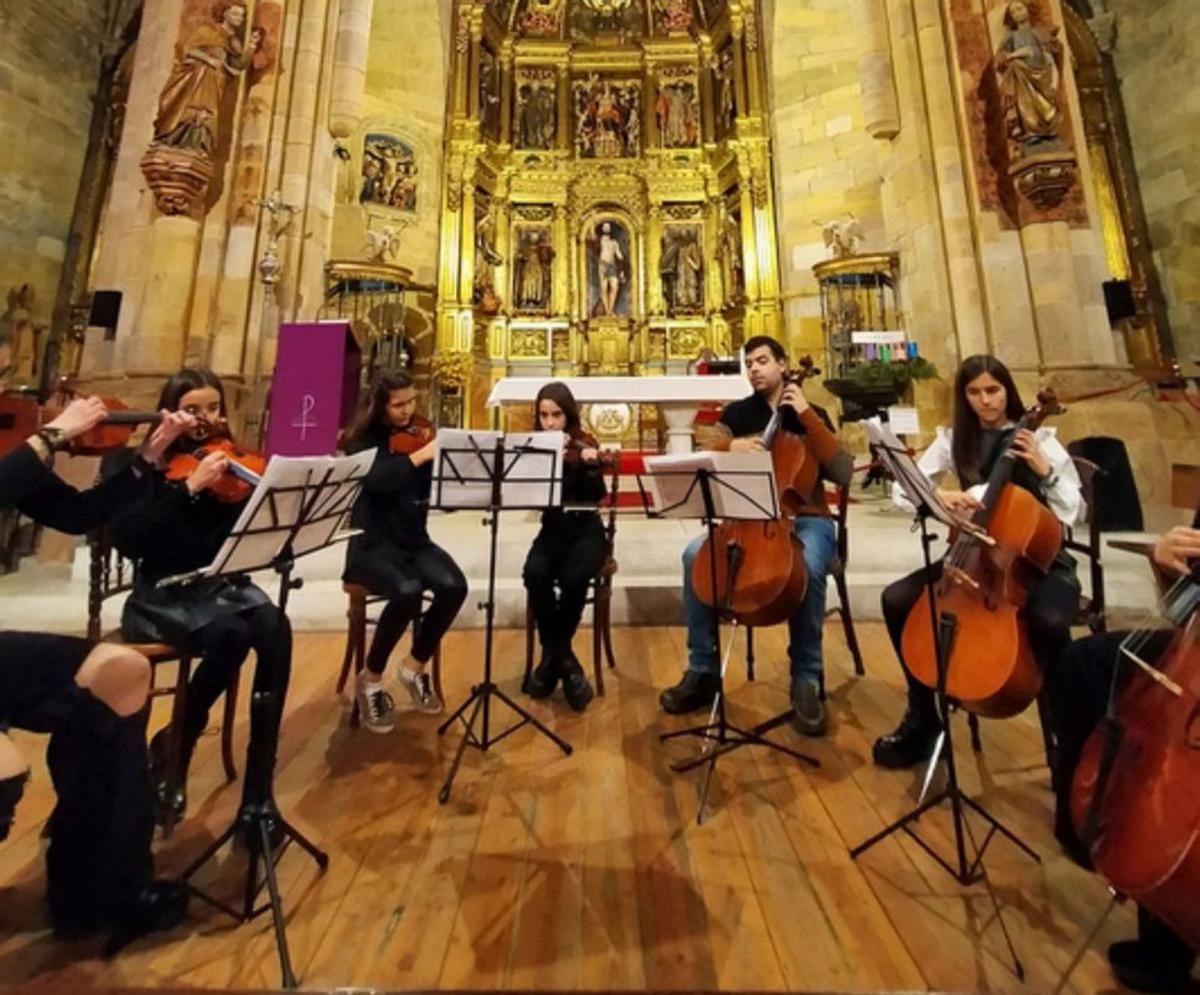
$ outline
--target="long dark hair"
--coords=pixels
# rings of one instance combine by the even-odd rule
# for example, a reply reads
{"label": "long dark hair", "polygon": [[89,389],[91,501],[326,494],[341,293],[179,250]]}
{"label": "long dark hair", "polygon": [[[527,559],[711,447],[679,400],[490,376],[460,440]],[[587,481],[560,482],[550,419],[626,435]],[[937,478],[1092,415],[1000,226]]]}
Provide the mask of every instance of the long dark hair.
{"label": "long dark hair", "polygon": [[982,482],[980,445],[981,439],[981,425],[966,396],[966,386],[980,376],[988,374],[998,381],[1006,390],[1006,416],[1011,421],[1016,422],[1025,414],[1025,408],[1018,389],[1008,368],[997,358],[989,354],[980,354],[969,357],[962,362],[956,375],[954,389],[954,414],[952,452],[955,467],[961,486],[965,488]]}
{"label": "long dark hair", "polygon": [[344,448],[349,452],[379,443],[388,432],[386,410],[392,391],[415,387],[413,379],[406,370],[382,370],[374,380],[353,425],[344,438]]}
{"label": "long dark hair", "polygon": [[182,398],[191,391],[206,388],[215,389],[219,394],[222,417],[227,415],[225,390],[222,381],[211,369],[203,367],[189,367],[181,370],[166,381],[160,394],[156,410],[176,411]]}
{"label": "long dark hair", "polygon": [[578,404],[568,386],[560,381],[553,381],[546,384],[538,391],[534,405],[535,430],[541,430],[540,416],[539,416],[541,400],[550,400],[562,410],[566,417],[565,433],[573,438],[583,432]]}

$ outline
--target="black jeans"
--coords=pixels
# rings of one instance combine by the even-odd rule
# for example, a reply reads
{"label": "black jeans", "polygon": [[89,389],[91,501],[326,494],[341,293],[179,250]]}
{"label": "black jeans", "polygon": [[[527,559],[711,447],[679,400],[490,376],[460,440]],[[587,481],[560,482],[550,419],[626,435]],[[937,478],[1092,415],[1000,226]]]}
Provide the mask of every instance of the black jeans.
{"label": "black jeans", "polygon": [[531,547],[524,566],[523,574],[544,654],[552,658],[565,657],[570,651],[571,643],[582,617],[590,583],[603,565],[608,552],[606,536],[599,516],[592,512],[568,512],[554,524],[544,523]]}
{"label": "black jeans", "polygon": [[[1070,644],[1059,658],[1047,669],[1046,680],[1051,702],[1051,717],[1058,744],[1060,772],[1056,825],[1060,840],[1065,833],[1075,834],[1069,814],[1072,782],[1085,744],[1105,714],[1122,643],[1128,633],[1107,633],[1088,637]],[[1160,920],[1143,908],[1138,907],[1139,941],[1161,963],[1192,963],[1194,956],[1188,945]],[[1141,648],[1140,656],[1150,662],[1156,661],[1169,643],[1172,632],[1155,632]]]}
{"label": "black jeans", "polygon": [[46,758],[58,800],[49,822],[50,845],[46,855],[50,912],[56,927],[100,925],[113,920],[152,879],[153,792],[149,776],[145,735],[147,709],[124,719],[75,683],[75,675],[93,646],[85,640],[41,634],[0,632],[0,724],[51,735]]}
{"label": "black jeans", "polygon": [[[414,634],[411,652],[414,659],[422,663],[427,662],[457,615],[467,595],[468,587],[465,576],[448,553],[432,542],[417,548],[371,547],[352,551],[343,576],[346,581],[363,585],[376,594],[385,595],[389,599],[380,616],[366,662],[367,669],[374,674],[382,674],[389,658],[410,623],[419,618]],[[422,596],[426,590],[432,595],[432,602],[427,611],[421,616]]]}
{"label": "black jeans", "polygon": [[288,617],[273,604],[265,604],[241,613],[216,619],[190,635],[190,648],[203,656],[189,683],[184,725],[184,764],[189,761],[197,739],[206,726],[211,706],[226,689],[234,673],[241,667],[251,650],[256,654],[245,791],[250,800],[262,800],[270,789],[281,719],[290,676],[292,653],[292,635]]}
{"label": "black jeans", "polygon": [[[1070,627],[1076,616],[1080,591],[1074,575],[1056,565],[1048,574],[1031,586],[1023,614],[1034,655],[1045,671],[1056,661],[1070,641]],[[909,707],[919,717],[932,721],[937,718],[933,691],[915,679],[904,663],[902,652],[902,636],[907,617],[925,589],[925,569],[921,568],[885,588],[882,595],[882,609],[888,632],[907,679]],[[934,583],[941,577],[943,563],[939,560],[932,567]]]}

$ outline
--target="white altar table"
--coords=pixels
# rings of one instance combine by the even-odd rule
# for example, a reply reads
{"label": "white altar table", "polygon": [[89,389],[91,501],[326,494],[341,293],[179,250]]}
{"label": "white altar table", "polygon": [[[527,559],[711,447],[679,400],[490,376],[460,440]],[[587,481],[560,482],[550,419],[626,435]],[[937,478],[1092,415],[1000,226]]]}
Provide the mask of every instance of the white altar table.
{"label": "white altar table", "polygon": [[723,404],[746,397],[753,392],[749,381],[742,375],[607,377],[507,377],[495,383],[487,402],[489,407],[519,404],[531,405],[542,385],[555,380],[565,383],[580,404],[599,403],[653,404],[658,405],[667,428],[667,451],[672,453],[689,452],[693,449],[692,425],[701,403],[713,402]]}

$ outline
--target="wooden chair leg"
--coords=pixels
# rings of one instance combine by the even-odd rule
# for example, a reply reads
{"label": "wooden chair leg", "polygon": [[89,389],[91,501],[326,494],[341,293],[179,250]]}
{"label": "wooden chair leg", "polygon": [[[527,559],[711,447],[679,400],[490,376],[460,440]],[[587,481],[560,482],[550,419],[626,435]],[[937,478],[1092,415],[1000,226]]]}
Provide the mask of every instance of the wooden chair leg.
{"label": "wooden chair leg", "polygon": [[754,649],[753,628],[748,626],[746,629],[747,639],[747,666],[748,680],[752,682],[755,681],[755,660]]}
{"label": "wooden chair leg", "polygon": [[594,589],[593,600],[593,616],[592,649],[594,675],[597,695],[603,697],[605,693],[604,686],[602,658],[602,646],[605,617],[604,591],[602,586],[596,585]]}
{"label": "wooden chair leg", "polygon": [[615,655],[612,644],[612,634],[611,611],[613,589],[611,583],[607,586],[604,604],[602,635],[605,652],[609,669],[616,669]]}
{"label": "wooden chair leg", "polygon": [[336,686],[336,694],[343,693],[353,665],[355,661],[357,645],[355,635],[359,630],[359,621],[360,611],[365,613],[365,605],[360,607],[355,598],[351,596],[347,610],[347,640],[339,677]]}
{"label": "wooden chair leg", "polygon": [[233,730],[236,718],[240,679],[240,671],[235,671],[226,690],[221,740],[223,764],[227,782],[234,782],[237,778],[237,770],[234,758],[233,743]]}
{"label": "wooden chair leg", "polygon": [[432,661],[432,681],[435,692],[439,700],[444,703],[445,699],[442,687],[441,672],[441,646],[439,641],[434,650]]}
{"label": "wooden chair leg", "polygon": [[[177,663],[177,673],[168,738],[170,759],[168,765],[166,796],[168,800],[174,797],[178,789],[182,784],[186,775],[182,768],[182,743],[185,720],[191,664],[190,657],[180,657]],[[163,838],[168,839],[172,836],[177,820],[172,807],[168,807],[164,815]]]}
{"label": "wooden chair leg", "polygon": [[535,634],[535,620],[532,606],[527,596],[525,624],[525,667],[521,687],[523,691],[527,689],[533,666]]}
{"label": "wooden chair leg", "polygon": [[845,638],[853,659],[856,676],[865,676],[865,668],[852,617],[846,580],[844,571],[835,572],[835,581],[839,598],[839,612],[843,626]]}
{"label": "wooden chair leg", "polygon": [[[365,668],[367,616],[366,599],[354,597],[349,615],[348,648],[350,652],[355,679]],[[350,717],[350,727],[357,727],[360,723],[357,688],[352,693],[353,702]]]}
{"label": "wooden chair leg", "polygon": [[982,752],[982,745],[980,731],[980,724],[978,716],[971,712],[968,717],[971,745],[974,752],[978,753]]}

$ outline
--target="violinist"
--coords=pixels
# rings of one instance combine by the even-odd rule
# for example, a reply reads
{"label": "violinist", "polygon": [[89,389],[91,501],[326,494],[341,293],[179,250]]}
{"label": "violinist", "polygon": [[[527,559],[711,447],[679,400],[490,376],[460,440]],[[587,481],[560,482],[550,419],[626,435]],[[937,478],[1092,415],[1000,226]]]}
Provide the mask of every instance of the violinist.
{"label": "violinist", "polygon": [[[768,336],[755,336],[746,342],[744,351],[747,374],[755,393],[725,407],[717,425],[722,436],[713,448],[750,452],[763,450],[762,435],[777,408],[784,409],[782,430],[803,437],[810,458],[820,463],[821,473],[794,520],[794,530],[801,543],[809,577],[806,596],[789,620],[789,656],[794,727],[805,736],[823,736],[828,724],[820,692],[823,673],[822,633],[825,613],[827,576],[836,551],[836,533],[825,499],[821,476],[843,487],[849,484],[853,468],[852,456],[839,442],[825,413],[808,402],[799,384],[787,382],[787,356],[781,344]],[[718,650],[712,641],[710,611],[691,590],[692,564],[705,538],[699,535],[683,553],[685,620],[688,632],[688,666],[680,682],[660,695],[661,708],[671,714],[681,714],[710,706],[720,684]]]}
{"label": "violinist", "polygon": [[[467,580],[451,556],[431,540],[427,530],[428,504],[437,444],[432,424],[416,413],[416,392],[411,376],[405,371],[382,372],[372,387],[363,410],[345,442],[348,453],[373,448],[378,454],[353,511],[352,526],[362,532],[350,539],[343,579],[387,597],[362,672],[357,676],[356,693],[362,722],[372,732],[385,733],[394,729],[394,701],[382,683],[388,660],[410,623],[416,623],[411,647],[400,663],[396,678],[419,712],[436,715],[444,709],[425,668],[467,596]],[[422,616],[422,596],[428,590],[433,600]]]}
{"label": "violinist", "polygon": [[[145,733],[150,676],[149,661],[129,647],[48,634],[2,631],[0,635],[0,841],[9,834],[28,774],[26,764],[5,729],[16,728],[50,735],[47,763],[58,801],[48,825],[50,845],[46,855],[49,911],[55,935],[68,940],[107,930],[113,950],[149,931],[173,928],[186,912],[186,891],[176,882],[154,880],[152,851],[153,803],[147,768]],[[98,399],[77,399],[38,432],[0,459],[0,505],[15,504],[23,513],[52,528],[78,534],[99,526],[140,490],[142,480],[185,423],[167,418],[148,438],[128,470],[85,492],[76,491],[48,469],[54,453],[102,421],[106,409]],[[8,346],[0,339],[0,368],[7,365]]]}
{"label": "violinist", "polygon": [[562,495],[565,508],[550,508],[542,514],[541,527],[531,547],[524,566],[523,576],[543,652],[540,663],[532,672],[525,690],[535,700],[549,697],[561,679],[564,697],[572,709],[581,713],[595,694],[571,645],[582,616],[590,582],[604,564],[609,548],[600,515],[594,510],[569,507],[582,504],[595,505],[605,496],[606,489],[602,474],[601,455],[596,440],[582,429],[578,406],[569,388],[561,382],[550,382],[539,390],[535,402],[538,431],[563,431],[567,435]]}
{"label": "violinist", "polygon": [[[939,429],[935,440],[918,461],[918,468],[935,484],[949,473],[957,477],[958,489],[939,489],[939,496],[952,511],[968,517],[980,508],[987,480],[998,460],[1009,450],[1018,461],[1011,482],[1029,491],[1067,527],[1077,522],[1082,506],[1080,480],[1069,455],[1050,428],[1015,431],[1016,424],[1025,413],[1015,381],[1003,363],[991,355],[977,355],[963,361],[954,380],[954,429]],[[899,727],[873,744],[874,763],[891,770],[908,767],[929,758],[940,730],[933,691],[915,679],[904,664],[901,646],[906,620],[925,589],[926,580],[923,568],[889,585],[882,594],[883,616],[908,683],[908,706]],[[1032,583],[1023,615],[1033,653],[1043,670],[1057,658],[1070,639],[1070,626],[1076,614],[1080,590],[1072,557],[1060,551],[1048,574]],[[898,488],[894,493],[895,503],[904,510],[913,510]],[[935,581],[942,574],[942,561],[934,564]]]}
{"label": "violinist", "polygon": [[[1105,713],[1121,648],[1129,633],[1102,633],[1070,643],[1059,660],[1048,668],[1046,679],[1052,702],[1051,717],[1058,750],[1058,774],[1055,834],[1071,859],[1091,869],[1091,858],[1076,833],[1071,817],[1071,786],[1086,742]],[[1173,992],[1185,988],[1197,955],[1177,934],[1143,907],[1138,908],[1138,939],[1114,943],[1107,952],[1114,974],[1125,987],[1142,992]],[[1200,510],[1190,527],[1176,527],[1154,545],[1152,561],[1163,582],[1185,573],[1200,556]],[[1173,635],[1172,629],[1157,631],[1140,647],[1139,656],[1149,664],[1157,664]]]}
{"label": "violinist", "polygon": [[169,448],[167,472],[153,475],[140,498],[113,522],[113,545],[136,563],[134,584],[122,614],[122,636],[132,642],[162,642],[186,648],[201,658],[189,681],[183,723],[179,786],[173,797],[167,797],[169,733],[164,728],[150,742],[150,764],[158,795],[159,819],[178,818],[186,811],[186,774],[198,740],[208,722],[209,711],[253,649],[256,659],[243,806],[269,801],[279,726],[290,675],[292,641],[289,620],[261,589],[244,577],[221,577],[159,587],[158,581],[198,570],[210,564],[241,513],[244,501],[219,500],[211,489],[227,479],[231,457],[220,449],[202,457],[182,480],[171,479],[170,463],[193,461],[191,454],[225,433],[226,403],[223,382],[209,369],[188,367],[171,377],[162,388],[158,408],[190,416],[191,428]]}

